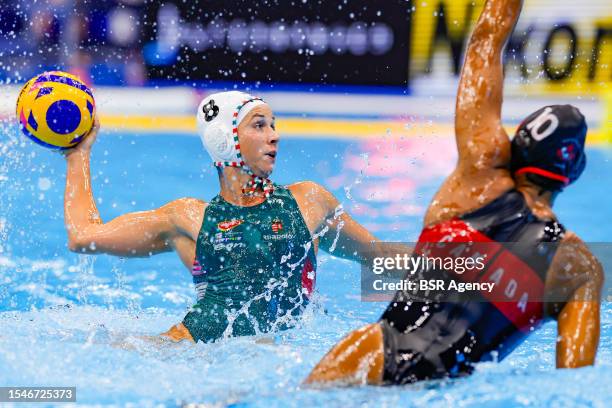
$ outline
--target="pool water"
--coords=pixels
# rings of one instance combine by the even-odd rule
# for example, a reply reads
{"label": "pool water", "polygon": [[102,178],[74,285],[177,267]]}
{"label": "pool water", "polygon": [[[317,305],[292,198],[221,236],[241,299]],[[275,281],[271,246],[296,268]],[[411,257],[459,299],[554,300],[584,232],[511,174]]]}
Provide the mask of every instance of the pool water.
{"label": "pool water", "polygon": [[[214,406],[425,406],[429,407],[466,406],[608,406],[612,395],[612,306],[603,304],[600,348],[596,366],[575,370],[554,370],[556,325],[549,322],[500,364],[482,363],[471,378],[417,384],[403,387],[375,387],[308,389],[299,385],[319,359],[348,331],[378,319],[386,304],[360,302],[359,265],[320,253],[316,298],[297,328],[260,339],[250,337],[227,339],[211,344],[164,344],[143,340],[141,336],[158,334],[181,320],[195,297],[190,275],[173,253],[142,260],[81,256],[67,252],[63,216],[64,159],[21,138],[14,127],[6,126],[0,131],[0,386],[76,386],[78,403],[87,404],[150,406],[196,402]],[[386,135],[377,139],[335,140],[282,139],[273,180],[282,184],[311,179],[329,188],[353,216],[383,240],[414,241],[420,231],[422,216],[427,204],[456,159],[454,141],[447,137],[399,139]],[[93,189],[105,221],[127,212],[154,208],[183,196],[211,199],[218,190],[216,173],[197,138],[178,135],[137,135],[103,131],[92,154]],[[563,223],[587,241],[610,241],[609,204],[612,200],[608,177],[612,170],[612,149],[592,147],[588,152],[589,164],[582,179],[559,197],[555,210]]]}

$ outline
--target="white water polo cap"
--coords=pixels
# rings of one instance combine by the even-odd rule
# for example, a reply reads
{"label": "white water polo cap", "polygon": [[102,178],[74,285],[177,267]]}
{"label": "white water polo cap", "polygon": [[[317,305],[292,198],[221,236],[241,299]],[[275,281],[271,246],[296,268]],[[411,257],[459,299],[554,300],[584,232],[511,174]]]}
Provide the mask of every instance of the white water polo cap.
{"label": "white water polo cap", "polygon": [[228,91],[209,95],[200,102],[196,116],[198,132],[205,148],[211,157],[216,167],[238,167],[245,173],[251,176],[250,180],[243,186],[243,193],[247,195],[255,195],[258,190],[262,190],[266,198],[270,197],[275,187],[269,178],[256,176],[243,160],[240,150],[240,145],[238,135],[238,126],[253,108],[266,104],[262,99],[243,92],[235,91]]}
{"label": "white water polo cap", "polygon": [[197,119],[198,133],[206,150],[217,167],[246,167],[241,154],[237,128],[240,123],[252,109],[265,103],[262,99],[240,91],[226,91],[212,94],[203,99],[198,106]]}

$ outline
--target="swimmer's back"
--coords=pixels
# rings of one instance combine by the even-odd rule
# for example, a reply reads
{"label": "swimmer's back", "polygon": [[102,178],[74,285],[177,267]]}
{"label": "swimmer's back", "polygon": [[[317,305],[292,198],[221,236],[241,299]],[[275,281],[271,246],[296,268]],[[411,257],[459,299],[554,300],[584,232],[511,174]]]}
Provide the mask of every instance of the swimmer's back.
{"label": "swimmer's back", "polygon": [[[423,229],[416,252],[435,242],[471,241],[491,243],[492,247],[483,248],[489,255],[484,261],[484,268],[475,276],[456,275],[454,279],[482,283],[495,282],[494,292],[478,291],[467,300],[455,299],[452,292],[441,302],[417,302],[410,292],[398,292],[380,320],[384,343],[384,381],[388,383],[402,383],[469,373],[473,364],[479,361],[505,358],[545,317],[542,308],[548,269],[566,229],[554,220],[541,220],[534,216],[521,192],[510,190],[486,205],[462,216]],[[432,271],[422,268],[415,275],[431,276]],[[508,296],[503,288],[513,286],[512,296]],[[455,252],[448,248],[448,256]]]}

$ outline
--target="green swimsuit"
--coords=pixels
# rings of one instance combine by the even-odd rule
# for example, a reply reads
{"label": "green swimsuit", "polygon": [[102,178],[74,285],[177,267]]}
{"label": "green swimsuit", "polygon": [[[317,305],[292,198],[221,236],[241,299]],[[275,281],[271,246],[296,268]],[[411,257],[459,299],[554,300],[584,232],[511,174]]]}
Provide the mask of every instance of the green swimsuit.
{"label": "green swimsuit", "polygon": [[183,323],[196,341],[212,341],[226,336],[251,335],[291,327],[296,318],[304,309],[314,286],[316,266],[316,258],[311,236],[295,200],[287,188],[275,184],[273,194],[261,204],[250,207],[242,207],[228,203],[219,195],[212,199],[205,211],[203,223],[196,244],[196,255],[192,272],[198,298],[198,302],[185,317]]}

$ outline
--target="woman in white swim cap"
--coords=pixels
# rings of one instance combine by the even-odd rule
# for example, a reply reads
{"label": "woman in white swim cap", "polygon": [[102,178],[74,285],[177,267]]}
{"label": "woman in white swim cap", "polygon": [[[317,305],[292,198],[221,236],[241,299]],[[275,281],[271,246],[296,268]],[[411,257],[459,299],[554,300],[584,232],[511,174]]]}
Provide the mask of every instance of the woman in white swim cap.
{"label": "woman in white swim cap", "polygon": [[264,101],[246,93],[231,91],[209,95],[200,104],[197,112],[198,132],[219,173],[220,193],[208,202],[193,198],[181,198],[154,210],[123,215],[108,222],[102,222],[90,187],[89,154],[96,137],[98,126],[94,128],[88,138],[65,156],[68,164],[65,203],[65,211],[70,250],[82,253],[105,253],[126,257],[141,257],[174,250],[193,275],[198,301],[182,322],[163,335],[178,341],[183,339],[209,341],[231,335],[246,335],[289,327],[307,303],[314,286],[316,267],[316,254],[319,247],[339,257],[364,262],[376,238],[344,212],[337,199],[323,187],[311,181],[300,182],[286,186],[275,185],[269,178],[275,165],[279,139],[272,110]]}

